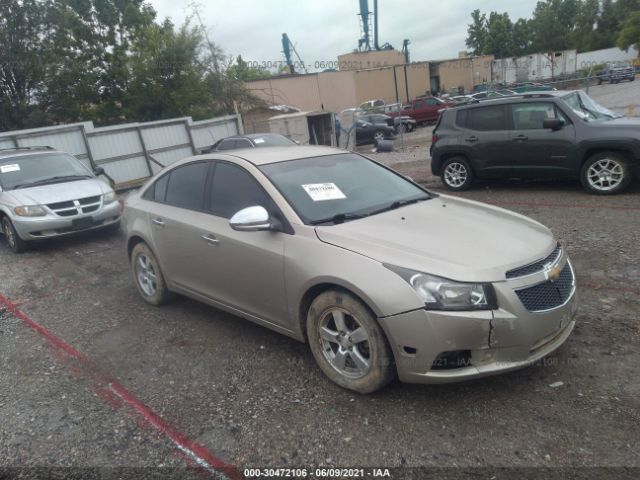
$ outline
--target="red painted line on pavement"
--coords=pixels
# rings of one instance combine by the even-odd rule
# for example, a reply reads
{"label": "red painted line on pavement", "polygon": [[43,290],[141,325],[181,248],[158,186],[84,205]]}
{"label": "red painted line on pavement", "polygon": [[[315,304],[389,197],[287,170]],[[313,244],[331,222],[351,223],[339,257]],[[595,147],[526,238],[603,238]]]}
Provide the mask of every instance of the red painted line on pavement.
{"label": "red painted line on pavement", "polygon": [[484,200],[488,203],[498,206],[523,206],[530,207],[553,208],[567,208],[590,209],[612,209],[632,211],[640,211],[640,207],[613,205],[590,205],[586,204],[584,205],[570,204],[540,203],[501,201]]}
{"label": "red painted line on pavement", "polygon": [[29,317],[12,302],[0,294],[0,306],[21,320],[40,335],[61,352],[81,363],[86,370],[102,385],[95,385],[96,392],[116,410],[119,402],[128,406],[142,416],[146,422],[171,441],[178,450],[198,466],[217,476],[222,476],[231,480],[240,480],[242,476],[235,466],[228,464],[216,456],[201,444],[191,439],[171,425],[147,406],[114,378],[106,375],[98,370],[88,357],[67,343],[45,327]]}

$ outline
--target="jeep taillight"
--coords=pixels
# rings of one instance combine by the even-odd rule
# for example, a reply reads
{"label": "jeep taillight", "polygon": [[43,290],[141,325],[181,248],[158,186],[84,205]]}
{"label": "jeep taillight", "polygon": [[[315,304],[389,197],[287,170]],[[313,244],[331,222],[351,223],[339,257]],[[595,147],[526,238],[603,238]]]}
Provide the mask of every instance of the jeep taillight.
{"label": "jeep taillight", "polygon": [[438,135],[434,133],[433,135],[432,133],[432,144],[435,144],[436,143],[438,139]]}

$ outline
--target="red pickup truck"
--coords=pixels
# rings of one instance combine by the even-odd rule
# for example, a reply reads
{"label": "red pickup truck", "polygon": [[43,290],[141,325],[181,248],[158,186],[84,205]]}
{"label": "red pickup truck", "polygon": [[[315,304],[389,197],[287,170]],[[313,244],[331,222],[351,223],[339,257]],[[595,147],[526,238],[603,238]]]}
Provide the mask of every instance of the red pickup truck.
{"label": "red pickup truck", "polygon": [[456,105],[456,102],[447,102],[435,97],[417,97],[409,104],[403,106],[403,109],[399,112],[395,111],[387,112],[388,115],[392,116],[396,116],[400,115],[404,116],[408,116],[414,119],[417,123],[436,122],[439,116],[439,111],[445,108]]}

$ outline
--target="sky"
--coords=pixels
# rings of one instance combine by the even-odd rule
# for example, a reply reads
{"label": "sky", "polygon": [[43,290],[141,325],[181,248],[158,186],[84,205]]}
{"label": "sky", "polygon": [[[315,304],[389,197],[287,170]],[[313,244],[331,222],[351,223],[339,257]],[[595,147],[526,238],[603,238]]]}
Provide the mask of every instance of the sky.
{"label": "sky", "polygon": [[[311,67],[310,71],[321,70],[321,62],[335,62],[339,54],[348,53],[357,48],[360,34],[359,0],[201,0],[197,4],[210,39],[228,55],[242,55],[243,59],[255,62],[284,62],[281,41],[281,33],[287,33],[305,64]],[[411,61],[433,60],[456,58],[459,51],[466,50],[465,41],[471,12],[476,8],[487,14],[491,11],[507,12],[513,21],[521,17],[529,18],[538,0],[379,0],[379,44],[389,43],[400,51],[404,39],[409,38]],[[148,0],[158,12],[158,20],[169,17],[179,26],[191,13],[193,0]],[[369,0],[369,8],[373,11],[373,0]]]}

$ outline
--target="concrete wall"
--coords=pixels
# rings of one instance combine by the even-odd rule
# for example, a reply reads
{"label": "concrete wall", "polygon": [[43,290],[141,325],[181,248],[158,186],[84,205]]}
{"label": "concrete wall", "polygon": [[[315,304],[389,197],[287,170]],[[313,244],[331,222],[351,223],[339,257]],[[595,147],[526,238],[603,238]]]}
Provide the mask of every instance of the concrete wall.
{"label": "concrete wall", "polygon": [[378,51],[358,52],[349,53],[338,56],[338,70],[358,70],[376,68],[388,66],[399,65],[404,63],[404,56],[401,51],[393,50],[382,50]]}
{"label": "concrete wall", "polygon": [[442,61],[437,64],[436,72],[440,79],[440,87],[441,91],[449,91],[461,86],[467,91],[472,91],[474,85],[486,82],[491,82],[492,78],[492,63],[495,58],[491,55],[456,59]]}
{"label": "concrete wall", "polygon": [[549,79],[560,76],[573,74],[576,70],[577,54],[576,50],[567,50],[550,53],[552,54],[538,53],[516,58],[496,59],[493,63],[493,82],[506,84]]}
{"label": "concrete wall", "polygon": [[246,82],[248,90],[254,95],[272,105],[285,104],[293,106],[301,110],[310,111],[321,109],[321,100],[317,74],[312,74],[308,75],[291,75],[281,76],[263,80],[258,80]]}
{"label": "concrete wall", "polygon": [[633,47],[626,51],[616,48],[612,48],[580,53],[577,54],[576,66],[577,70],[586,69],[609,62],[619,62],[632,61],[638,59],[639,55],[638,50]]}

